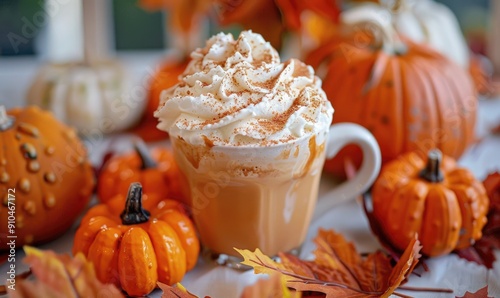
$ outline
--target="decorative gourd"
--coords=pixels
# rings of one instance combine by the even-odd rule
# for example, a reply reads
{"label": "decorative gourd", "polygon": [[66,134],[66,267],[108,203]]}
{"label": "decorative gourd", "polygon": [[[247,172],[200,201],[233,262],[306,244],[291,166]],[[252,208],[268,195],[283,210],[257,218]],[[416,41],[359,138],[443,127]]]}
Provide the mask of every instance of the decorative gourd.
{"label": "decorative gourd", "polygon": [[168,137],[167,133],[156,128],[158,121],[153,115],[160,103],[160,96],[163,90],[170,88],[178,82],[178,77],[182,74],[189,62],[189,59],[183,59],[177,60],[169,60],[164,63],[158,72],[156,72],[150,82],[147,100],[147,104],[144,115],[139,126],[132,131],[146,141],[154,141],[163,139]]}
{"label": "decorative gourd", "polygon": [[430,150],[426,160],[419,153],[411,152],[403,155],[384,166],[372,189],[373,215],[387,238],[393,246],[400,250],[404,249],[417,233],[420,241],[423,246],[422,251],[426,256],[437,256],[449,253],[453,250],[468,247],[482,236],[482,228],[486,224],[489,201],[485,189],[480,181],[476,180],[471,172],[466,169],[457,167],[456,162],[451,157],[443,156],[439,150]]}
{"label": "decorative gourd", "polygon": [[469,48],[461,31],[458,20],[452,11],[445,5],[432,0],[400,0],[390,1],[393,7],[387,7],[387,1],[378,0],[382,4],[366,3],[352,9],[369,10],[373,13],[383,16],[388,14],[388,8],[392,15],[392,21],[397,32],[409,38],[414,42],[426,44],[466,69],[469,64]]}
{"label": "decorative gourd", "polygon": [[134,152],[116,156],[110,159],[104,166],[98,179],[97,195],[99,199],[102,203],[106,203],[117,195],[126,193],[131,183],[136,181],[141,183],[144,190],[144,201],[151,199],[155,202],[166,197],[172,198],[180,201],[184,200],[180,172],[174,160],[172,153],[169,149],[157,147],[149,151],[145,144],[141,140],[134,142]]}
{"label": "decorative gourd", "polygon": [[[52,240],[64,233],[73,223],[89,202],[93,190],[94,182],[93,172],[90,164],[86,158],[86,150],[74,131],[57,121],[50,113],[43,111],[36,107],[18,108],[6,112],[4,107],[0,105],[0,197],[2,201],[0,208],[0,230],[2,237],[0,244],[0,250],[9,249],[8,242],[4,236],[13,234],[17,236],[15,243],[18,248],[26,244],[34,245]],[[15,222],[13,222],[12,234],[7,223],[11,220],[8,211],[15,207]]]}
{"label": "decorative gourd", "polygon": [[445,5],[432,0],[397,0],[399,6],[394,14],[394,23],[397,31],[415,41],[427,44],[442,54],[466,69],[469,64],[469,48],[461,31],[458,20],[452,11]]}
{"label": "decorative gourd", "polygon": [[81,134],[107,133],[125,130],[138,122],[145,106],[144,101],[139,92],[134,92],[122,66],[118,62],[107,61],[98,63],[83,63],[49,64],[42,67],[29,90],[27,97],[27,103],[36,105],[53,112],[58,119],[78,129]]}
{"label": "decorative gourd", "polygon": [[105,283],[112,283],[126,291],[129,296],[141,296],[149,294],[155,288],[158,281],[171,285],[181,281],[186,272],[195,266],[199,252],[199,242],[192,222],[182,211],[182,206],[177,202],[170,200],[160,201],[157,205],[144,202],[144,208],[142,202],[142,188],[140,183],[132,183],[125,199],[121,194],[111,201],[109,205],[101,204],[90,209],[83,219],[74,239],[73,254],[82,253],[94,264],[98,279]]}
{"label": "decorative gourd", "polygon": [[[399,40],[393,30],[389,19],[374,17],[358,10],[343,12],[342,21],[345,27],[361,29],[345,36],[339,36],[334,40],[312,52],[306,61],[317,69],[326,63],[326,74],[323,79],[323,88],[336,111],[333,123],[353,122],[364,126],[372,132],[380,146],[383,162],[388,162],[400,154],[413,150],[427,151],[435,147],[455,158],[459,157],[475,139],[474,130],[476,120],[477,102],[476,92],[468,74],[464,69],[428,47],[419,45],[408,40]],[[325,169],[343,177],[343,161],[347,156],[359,167],[362,157],[361,152],[357,147],[347,146],[334,159],[326,162]],[[366,28],[378,29],[373,36],[371,30],[362,31]],[[382,35],[381,42],[374,37]]]}

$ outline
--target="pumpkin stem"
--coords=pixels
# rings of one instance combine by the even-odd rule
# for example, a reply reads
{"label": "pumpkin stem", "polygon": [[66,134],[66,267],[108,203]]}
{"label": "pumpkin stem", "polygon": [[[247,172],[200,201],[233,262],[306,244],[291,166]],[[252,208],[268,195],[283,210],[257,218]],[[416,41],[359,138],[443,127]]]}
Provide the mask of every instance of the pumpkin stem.
{"label": "pumpkin stem", "polygon": [[134,142],[134,148],[141,160],[141,169],[145,169],[154,168],[158,166],[151,156],[148,149],[143,141],[139,139]]}
{"label": "pumpkin stem", "polygon": [[[368,6],[361,6],[358,8],[344,11],[342,15],[342,24],[356,28],[356,26],[365,25],[365,26],[357,28],[365,28],[362,30],[368,30],[372,31],[376,38],[376,40],[382,50],[390,55],[402,55],[407,53],[408,49],[406,44],[400,40],[392,22],[392,18],[383,18],[377,11],[373,11],[372,7]],[[404,5],[404,2],[398,1],[389,8],[387,8],[391,11],[400,5]]]}
{"label": "pumpkin stem", "polygon": [[429,150],[427,164],[425,168],[420,172],[419,176],[429,182],[436,183],[440,182],[444,180],[444,176],[440,168],[442,160],[442,155],[441,151],[437,149],[434,149],[430,151]]}
{"label": "pumpkin stem", "polygon": [[142,186],[139,182],[131,183],[126,199],[125,208],[120,216],[123,225],[132,225],[137,224],[144,223],[148,221],[150,216],[150,212],[142,208]]}
{"label": "pumpkin stem", "polygon": [[8,129],[12,126],[14,122],[14,118],[7,115],[5,107],[6,106],[0,105],[0,131],[4,131]]}

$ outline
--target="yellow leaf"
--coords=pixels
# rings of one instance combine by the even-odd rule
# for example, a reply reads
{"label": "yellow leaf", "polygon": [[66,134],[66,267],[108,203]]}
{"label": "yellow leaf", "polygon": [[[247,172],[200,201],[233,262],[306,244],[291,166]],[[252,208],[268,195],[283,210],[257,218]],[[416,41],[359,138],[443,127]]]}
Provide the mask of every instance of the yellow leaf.
{"label": "yellow leaf", "polygon": [[253,252],[249,250],[243,249],[243,250],[235,248],[236,251],[241,254],[244,259],[241,264],[249,266],[254,268],[254,272],[258,274],[261,273],[270,274],[276,271],[285,270],[284,266],[274,261],[269,257],[261,252],[258,248]]}

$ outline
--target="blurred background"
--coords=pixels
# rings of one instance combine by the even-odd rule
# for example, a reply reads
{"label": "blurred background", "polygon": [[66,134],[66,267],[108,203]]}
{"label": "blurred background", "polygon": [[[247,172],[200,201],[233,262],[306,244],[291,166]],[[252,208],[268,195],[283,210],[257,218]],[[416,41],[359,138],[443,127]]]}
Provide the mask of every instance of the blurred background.
{"label": "blurred background", "polygon": [[[164,25],[169,16],[162,11],[147,11],[138,6],[138,0],[114,0],[109,2],[110,7],[109,11],[110,27],[112,31],[114,50],[119,51],[144,50],[161,50],[169,47],[168,40],[168,33]],[[43,39],[43,30],[36,30],[33,37],[20,44],[17,52],[11,45],[8,32],[21,33],[24,27],[30,20],[29,16],[34,16],[42,7],[47,0],[36,1],[28,0],[0,0],[0,58],[4,59],[13,56],[31,56],[40,54],[41,49],[37,45],[43,43],[38,39]],[[486,45],[488,41],[488,32],[491,21],[490,0],[437,0],[447,5],[455,14],[460,22],[460,26],[472,50],[478,53],[486,54]],[[211,35],[222,30],[226,31],[231,30],[237,31],[239,29],[237,25],[222,28],[212,21],[207,23]]]}
{"label": "blurred background", "polygon": [[[114,0],[108,1],[110,6],[109,13],[110,27],[112,31],[112,47],[117,51],[142,50],[160,50],[168,47],[168,33],[163,25],[169,18],[168,14],[161,11],[147,11],[138,6],[137,0]],[[21,35],[23,28],[26,24],[33,23],[32,17],[44,7],[46,0],[35,1],[29,0],[0,0],[0,55],[1,59],[12,56],[33,55],[40,54],[41,50],[39,45],[43,43],[38,39],[43,39],[43,30],[36,30],[33,37],[21,43],[16,50],[11,44],[12,34],[9,40],[9,32]],[[449,7],[456,15],[460,23],[461,28],[472,50],[477,53],[486,54],[486,45],[488,41],[488,33],[491,17],[490,3],[496,0],[437,0]],[[238,25],[221,28],[213,22],[206,23],[210,33],[232,30],[236,31],[240,29]]]}
{"label": "blurred background", "polygon": [[[204,44],[205,39],[220,31],[236,33],[245,28],[251,28],[261,34],[268,40],[274,36],[291,36],[282,32],[292,32],[286,16],[282,17],[285,30],[280,32],[271,32],[276,28],[270,19],[274,16],[244,15],[240,14],[251,2],[243,0],[183,1],[163,0],[107,0],[99,1],[91,0],[82,2],[78,0],[0,0],[0,82],[0,102],[9,108],[23,103],[26,91],[39,68],[47,63],[57,63],[82,60],[84,54],[83,19],[95,26],[89,30],[94,32],[87,42],[100,58],[118,58],[134,76],[136,81],[144,77],[147,66],[151,68],[165,64],[165,58],[173,49],[185,56],[193,49]],[[460,29],[471,52],[489,58],[488,64],[500,68],[500,38],[492,38],[500,35],[500,0],[436,0],[450,8],[459,23]],[[286,57],[295,56],[301,58],[303,53],[294,52],[294,43],[284,45],[281,52]],[[92,16],[82,17],[82,3],[92,3],[95,12]],[[331,0],[337,5],[346,7],[345,3],[378,2],[374,0]],[[205,3],[216,3],[225,7],[227,11],[220,13]],[[175,18],[182,17],[193,18],[193,25],[188,30],[183,21]],[[307,5],[294,0],[281,1],[275,0],[276,3],[300,3],[295,5]],[[271,41],[278,49],[284,39]],[[235,14],[226,8],[238,8]],[[205,7],[194,7],[204,2]],[[197,13],[203,16],[196,21]],[[259,18],[267,21],[260,24]],[[266,1],[256,1],[262,5]],[[247,19],[252,21],[242,25]],[[221,21],[221,15],[227,19]],[[182,10],[191,9],[189,13]]]}

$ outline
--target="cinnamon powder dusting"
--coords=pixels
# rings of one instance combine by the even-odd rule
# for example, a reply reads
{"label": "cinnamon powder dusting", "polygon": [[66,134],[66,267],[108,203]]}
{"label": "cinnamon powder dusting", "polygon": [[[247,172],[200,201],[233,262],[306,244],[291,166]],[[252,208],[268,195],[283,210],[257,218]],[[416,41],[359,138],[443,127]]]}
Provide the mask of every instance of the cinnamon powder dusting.
{"label": "cinnamon powder dusting", "polygon": [[269,119],[264,119],[258,120],[259,125],[265,130],[273,133],[277,132],[283,129],[291,115],[297,111],[297,110],[302,106],[298,104],[298,100],[295,100],[291,107],[286,111],[283,113],[275,115],[273,118]]}

